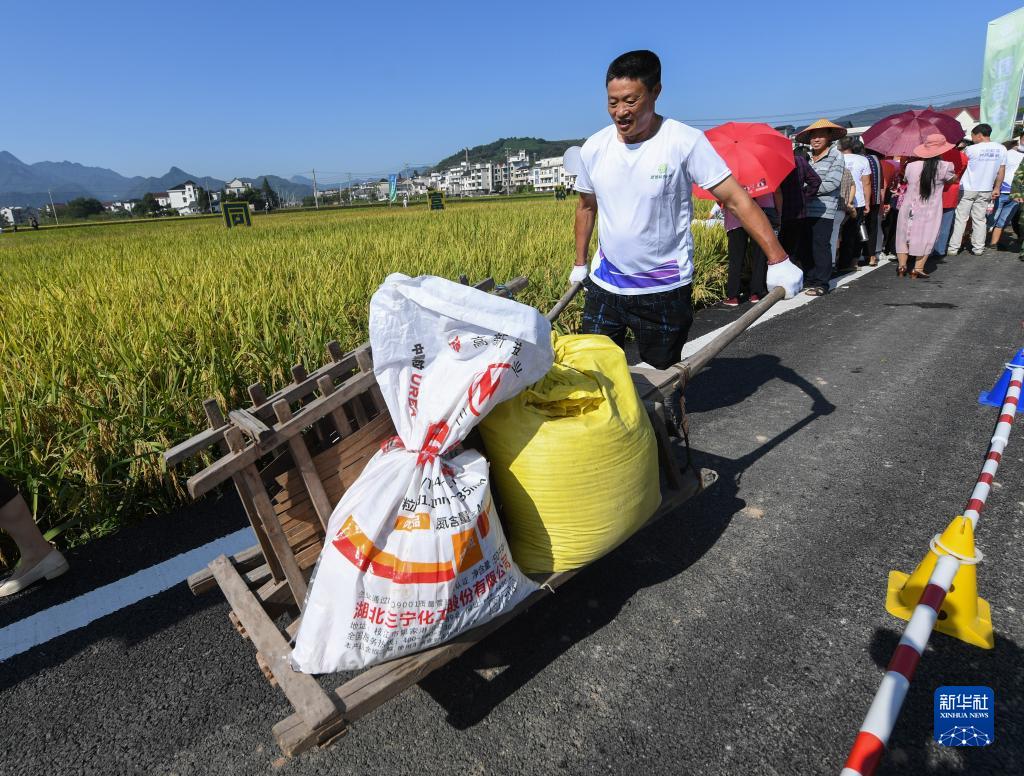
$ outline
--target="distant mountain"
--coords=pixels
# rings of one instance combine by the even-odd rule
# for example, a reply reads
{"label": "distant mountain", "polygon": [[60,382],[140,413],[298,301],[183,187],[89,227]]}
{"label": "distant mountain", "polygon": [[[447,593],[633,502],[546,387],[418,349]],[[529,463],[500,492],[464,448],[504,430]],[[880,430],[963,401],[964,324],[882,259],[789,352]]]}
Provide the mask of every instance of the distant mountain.
{"label": "distant mountain", "polygon": [[[0,150],[0,205],[42,206],[52,197],[55,202],[65,202],[78,197],[94,197],[102,201],[141,198],[146,192],[161,192],[190,180],[209,190],[221,190],[226,183],[222,180],[207,176],[198,176],[174,166],[160,177],[125,176],[106,168],[86,166],[70,161],[54,162],[48,161],[26,164],[9,152]],[[265,176],[275,191],[285,199],[299,199],[312,193],[312,186],[268,174],[244,179],[259,187]]]}
{"label": "distant mountain", "polygon": [[179,185],[189,179],[208,190],[220,190],[225,185],[224,181],[210,177],[202,177],[191,174],[177,167],[172,167],[167,173],[159,177],[139,178],[131,179],[136,182],[122,196],[133,199],[140,198],[147,192],[161,192]]}
{"label": "distant mountain", "polygon": [[249,183],[255,188],[260,188],[265,177],[271,187],[284,201],[295,200],[300,200],[304,197],[313,195],[311,181],[308,185],[299,181],[302,176],[293,176],[289,180],[275,175],[268,174],[256,176],[252,178],[242,177],[241,179]]}
{"label": "distant mountain", "polygon": [[[504,162],[506,157],[506,149],[513,153],[519,150],[526,150],[532,159],[561,156],[568,147],[582,144],[584,139],[561,140],[549,141],[541,138],[519,137],[501,138],[489,144],[475,146],[468,149],[468,161],[471,163]],[[442,170],[456,166],[467,159],[467,150],[462,150],[443,159],[436,164],[434,170]]]}
{"label": "distant mountain", "polygon": [[[868,126],[890,115],[910,110],[919,110],[930,106],[912,104],[890,104],[882,106],[859,111],[839,117],[835,121],[840,122],[849,121],[852,126]],[[966,106],[977,106],[980,102],[980,96],[974,96],[952,102],[931,106],[937,110]]]}
{"label": "distant mountain", "polygon": [[896,113],[900,113],[908,110],[924,108],[924,106],[909,104],[891,104],[863,110],[841,116],[834,120],[841,123],[849,121],[853,127],[861,126],[868,126],[885,117]]}

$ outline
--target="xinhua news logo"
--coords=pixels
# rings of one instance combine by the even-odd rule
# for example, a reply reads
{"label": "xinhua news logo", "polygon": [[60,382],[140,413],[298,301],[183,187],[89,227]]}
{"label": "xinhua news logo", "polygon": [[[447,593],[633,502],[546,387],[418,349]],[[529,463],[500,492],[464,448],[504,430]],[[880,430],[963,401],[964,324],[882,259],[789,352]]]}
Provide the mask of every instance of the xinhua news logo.
{"label": "xinhua news logo", "polygon": [[988,686],[945,686],[937,689],[934,695],[934,738],[940,745],[954,747],[986,746],[994,742],[994,691]]}

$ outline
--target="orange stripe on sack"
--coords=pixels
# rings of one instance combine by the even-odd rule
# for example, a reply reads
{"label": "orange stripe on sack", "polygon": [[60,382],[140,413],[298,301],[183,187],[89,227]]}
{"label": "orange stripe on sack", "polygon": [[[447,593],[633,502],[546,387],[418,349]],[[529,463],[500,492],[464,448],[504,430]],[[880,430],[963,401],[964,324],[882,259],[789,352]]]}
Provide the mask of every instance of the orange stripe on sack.
{"label": "orange stripe on sack", "polygon": [[396,519],[395,530],[400,531],[407,531],[426,530],[430,528],[430,515],[427,513],[418,513],[414,516],[406,515],[398,515]]}
{"label": "orange stripe on sack", "polygon": [[395,556],[376,547],[367,535],[363,533],[350,514],[332,543],[339,552],[361,571],[383,578],[390,579],[399,584],[432,583],[454,580],[455,573],[450,563],[426,563],[400,560]]}
{"label": "orange stripe on sack", "polygon": [[459,573],[463,573],[478,563],[483,561],[483,553],[475,530],[471,525],[467,530],[451,535],[451,539],[455,555],[455,565]]}

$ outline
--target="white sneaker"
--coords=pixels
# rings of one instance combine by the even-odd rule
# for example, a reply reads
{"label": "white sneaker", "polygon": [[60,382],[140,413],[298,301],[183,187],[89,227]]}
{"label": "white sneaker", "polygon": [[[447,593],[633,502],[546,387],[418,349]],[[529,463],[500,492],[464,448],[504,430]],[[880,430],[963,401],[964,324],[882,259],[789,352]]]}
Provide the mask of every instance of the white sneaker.
{"label": "white sneaker", "polygon": [[43,578],[53,579],[63,574],[70,568],[63,555],[58,550],[54,549],[32,567],[24,571],[16,570],[17,578],[8,578],[0,587],[0,597],[9,596],[21,591]]}

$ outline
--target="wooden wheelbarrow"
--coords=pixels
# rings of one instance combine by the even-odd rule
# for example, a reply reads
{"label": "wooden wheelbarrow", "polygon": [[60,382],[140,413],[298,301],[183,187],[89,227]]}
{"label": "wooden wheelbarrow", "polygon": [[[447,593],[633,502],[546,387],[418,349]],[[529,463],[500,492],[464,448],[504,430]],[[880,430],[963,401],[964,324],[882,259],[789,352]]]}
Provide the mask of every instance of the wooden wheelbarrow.
{"label": "wooden wheelbarrow", "polygon": [[[229,479],[234,483],[259,544],[231,557],[221,556],[187,580],[197,596],[219,585],[231,608],[229,619],[241,635],[254,643],[257,665],[269,681],[283,690],[295,712],[275,725],[272,732],[283,753],[292,756],[314,746],[329,745],[355,721],[458,656],[573,577],[576,571],[533,576],[543,587],[508,613],[436,647],[364,669],[328,693],[315,677],[293,671],[287,660],[299,625],[309,580],[323,545],[326,527],[333,508],[384,440],[396,434],[372,370],[372,354],[367,343],[346,354],[333,341],[327,345],[328,363],[309,374],[300,363],[292,368],[293,382],[268,397],[260,384],[249,386],[250,406],[229,411],[226,418],[213,398],[203,403],[210,427],[164,453],[168,468],[215,446],[221,456],[188,480],[188,492],[197,499]],[[648,523],[665,516],[718,479],[712,470],[695,471],[688,459],[685,416],[676,436],[670,436],[664,403],[714,356],[783,296],[777,288],[701,351],[667,370],[632,367],[633,380],[652,420],[658,444],[662,502]],[[528,284],[524,277],[499,287],[489,278],[475,285],[482,290],[512,296]],[[579,289],[576,283],[547,316],[554,321]]]}

